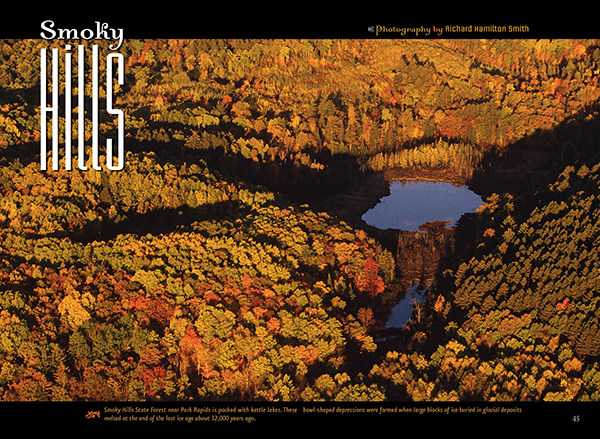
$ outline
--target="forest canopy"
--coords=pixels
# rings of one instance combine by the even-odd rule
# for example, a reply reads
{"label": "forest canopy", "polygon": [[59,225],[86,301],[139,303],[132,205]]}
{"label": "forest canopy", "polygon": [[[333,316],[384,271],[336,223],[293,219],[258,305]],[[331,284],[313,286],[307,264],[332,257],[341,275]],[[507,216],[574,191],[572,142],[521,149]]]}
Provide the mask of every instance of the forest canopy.
{"label": "forest canopy", "polygon": [[[40,49],[67,43],[41,40],[3,40],[0,47],[0,400],[256,400],[279,401],[480,400],[495,401],[600,399],[598,272],[599,204],[598,116],[600,48],[597,40],[236,40],[125,40],[120,50],[125,60],[124,84],[115,88],[115,107],[124,110],[127,153],[124,171],[87,170],[40,171]],[[466,182],[491,168],[510,152],[525,149],[546,153],[556,171],[543,185],[522,193],[494,193],[456,236],[457,246],[431,288],[421,316],[389,338],[378,337],[394,300],[401,294],[402,259],[367,230],[294,200],[334,193],[358,175],[394,170],[443,170]],[[99,120],[100,144],[117,132],[116,119],[105,115]],[[108,42],[71,41],[88,47],[98,43],[101,61],[110,51]],[[91,86],[82,90],[87,105],[92,97]],[[76,112],[73,108],[73,142],[77,140]],[[106,71],[100,68],[100,83],[106,83]]]}

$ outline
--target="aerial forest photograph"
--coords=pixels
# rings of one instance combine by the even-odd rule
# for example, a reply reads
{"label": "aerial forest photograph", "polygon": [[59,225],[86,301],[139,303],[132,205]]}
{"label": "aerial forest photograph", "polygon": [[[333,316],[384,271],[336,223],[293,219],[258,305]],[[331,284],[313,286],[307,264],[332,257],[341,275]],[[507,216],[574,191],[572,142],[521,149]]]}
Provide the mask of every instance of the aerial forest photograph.
{"label": "aerial forest photograph", "polygon": [[0,39],[0,400],[7,402],[233,402],[306,403],[339,402],[539,403],[600,401],[600,39],[408,38],[272,39],[132,39],[87,38],[96,27],[91,20],[90,33],[59,32],[58,23],[36,39]]}

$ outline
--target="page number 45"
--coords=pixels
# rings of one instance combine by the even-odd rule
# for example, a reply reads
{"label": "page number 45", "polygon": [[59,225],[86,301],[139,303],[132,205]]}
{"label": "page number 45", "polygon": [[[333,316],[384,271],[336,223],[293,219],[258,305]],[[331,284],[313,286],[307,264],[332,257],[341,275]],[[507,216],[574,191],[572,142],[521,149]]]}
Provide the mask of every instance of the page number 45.
{"label": "page number 45", "polygon": [[575,415],[574,417],[573,415],[572,421],[574,422],[578,422],[580,421],[580,417],[579,415]]}

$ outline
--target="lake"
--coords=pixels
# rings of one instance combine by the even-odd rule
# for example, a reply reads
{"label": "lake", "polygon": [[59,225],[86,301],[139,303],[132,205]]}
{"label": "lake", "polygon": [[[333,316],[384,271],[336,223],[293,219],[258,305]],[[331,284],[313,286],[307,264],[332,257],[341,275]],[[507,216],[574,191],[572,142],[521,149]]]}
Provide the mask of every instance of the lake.
{"label": "lake", "polygon": [[398,328],[406,326],[406,324],[411,318],[413,310],[413,301],[424,303],[426,298],[426,292],[427,286],[423,286],[420,282],[416,282],[406,293],[405,298],[399,301],[392,309],[392,313],[385,325],[385,328]]}
{"label": "lake", "polygon": [[[362,218],[367,224],[382,230],[391,229],[397,229],[407,231],[419,231],[419,226],[427,222],[440,221],[448,221],[453,227],[464,213],[475,212],[477,208],[483,204],[482,198],[467,187],[441,181],[411,180],[395,180],[390,183],[390,194],[381,198],[377,205],[363,214]],[[393,307],[391,316],[386,324],[385,328],[399,328],[405,326],[412,316],[413,306],[412,301],[425,302],[428,286],[416,282],[406,293],[405,297]]]}
{"label": "lake", "polygon": [[390,195],[383,197],[377,205],[365,213],[362,218],[367,224],[382,230],[389,229],[398,229],[408,231],[417,231],[420,225],[433,221],[447,221],[454,225],[464,213],[473,212],[483,203],[481,196],[477,195],[466,186],[459,186],[448,182],[419,180],[395,180],[390,183]]}

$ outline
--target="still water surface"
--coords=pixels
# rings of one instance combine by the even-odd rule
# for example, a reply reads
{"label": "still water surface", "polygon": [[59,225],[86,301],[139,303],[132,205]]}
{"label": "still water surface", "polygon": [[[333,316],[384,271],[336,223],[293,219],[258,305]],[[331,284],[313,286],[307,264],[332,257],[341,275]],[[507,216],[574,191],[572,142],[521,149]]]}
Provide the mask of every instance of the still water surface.
{"label": "still water surface", "polygon": [[397,328],[404,327],[411,318],[414,307],[412,302],[413,300],[420,303],[424,303],[426,299],[425,292],[427,287],[418,282],[416,282],[406,293],[405,298],[399,301],[392,309],[392,313],[385,325],[385,328]]}
{"label": "still water surface", "polygon": [[[396,180],[390,183],[390,195],[383,197],[377,205],[365,213],[362,218],[366,223],[381,230],[390,229],[400,229],[406,231],[418,231],[419,226],[426,222],[439,221],[448,221],[451,225],[455,225],[462,215],[469,212],[474,212],[483,202],[481,197],[470,190],[465,186],[459,186],[448,182],[417,180]],[[404,299],[400,300],[394,307],[391,316],[386,324],[386,328],[403,327],[411,318],[413,307],[411,301],[423,302],[426,297],[426,287],[417,282],[407,291]]]}
{"label": "still water surface", "polygon": [[448,182],[417,180],[395,180],[390,183],[390,195],[383,197],[377,205],[365,213],[362,218],[367,224],[383,230],[388,229],[399,229],[407,231],[417,231],[419,226],[425,222],[438,221],[448,221],[454,226],[464,213],[473,212],[483,203],[482,198],[473,192],[466,186],[458,186]]}

